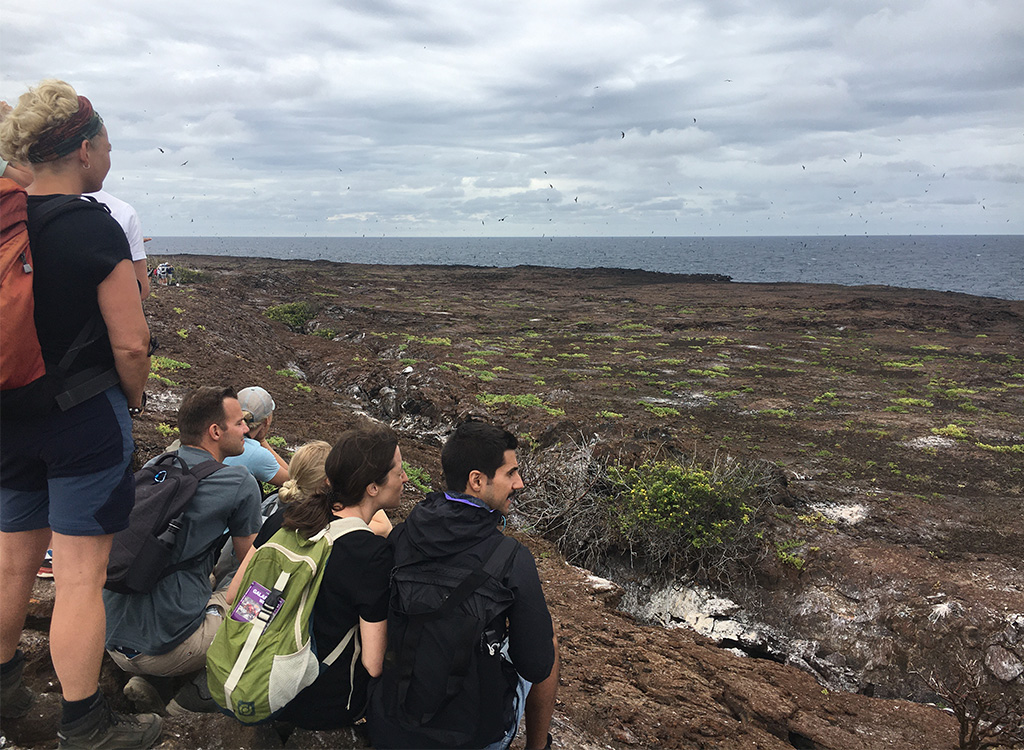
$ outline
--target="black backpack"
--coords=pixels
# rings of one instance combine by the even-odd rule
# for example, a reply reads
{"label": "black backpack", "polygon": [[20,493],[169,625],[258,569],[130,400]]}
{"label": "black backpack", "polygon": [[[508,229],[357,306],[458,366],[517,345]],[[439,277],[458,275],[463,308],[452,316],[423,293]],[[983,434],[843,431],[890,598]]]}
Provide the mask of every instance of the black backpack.
{"label": "black backpack", "polygon": [[219,537],[214,544],[200,553],[173,565],[169,564],[178,534],[183,526],[183,516],[201,481],[225,466],[212,459],[203,462],[191,469],[174,451],[160,455],[154,462],[135,472],[135,503],[130,515],[129,527],[115,534],[108,564],[105,588],[120,593],[149,593],[160,579],[174,572],[188,568],[220,548],[226,535]]}
{"label": "black backpack", "polygon": [[503,614],[511,607],[515,596],[504,583],[519,545],[513,538],[504,537],[483,565],[476,569],[455,567],[419,556],[398,565],[392,570],[387,650],[380,684],[382,707],[388,718],[403,729],[447,747],[463,746],[477,740],[482,727],[508,726],[513,718],[511,705],[483,705],[482,695],[494,696],[497,685],[504,694],[511,694],[518,678],[513,666],[499,653],[507,632]]}

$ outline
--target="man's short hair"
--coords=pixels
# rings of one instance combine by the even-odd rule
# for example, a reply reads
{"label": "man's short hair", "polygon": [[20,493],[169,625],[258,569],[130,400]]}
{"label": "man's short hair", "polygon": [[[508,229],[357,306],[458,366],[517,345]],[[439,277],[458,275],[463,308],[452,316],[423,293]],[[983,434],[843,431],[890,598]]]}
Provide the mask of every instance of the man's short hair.
{"label": "man's short hair", "polygon": [[498,469],[504,464],[505,458],[504,453],[508,450],[515,450],[518,446],[518,439],[507,430],[484,422],[468,421],[460,424],[444,445],[441,455],[442,468],[448,490],[454,492],[463,492],[467,486],[470,473],[475,470],[482,472],[489,479],[493,479]]}
{"label": "man's short hair", "polygon": [[178,427],[180,440],[183,445],[199,445],[211,424],[218,424],[222,429],[226,429],[226,414],[223,401],[228,398],[237,398],[234,388],[229,386],[203,386],[188,393],[182,402],[178,412]]}

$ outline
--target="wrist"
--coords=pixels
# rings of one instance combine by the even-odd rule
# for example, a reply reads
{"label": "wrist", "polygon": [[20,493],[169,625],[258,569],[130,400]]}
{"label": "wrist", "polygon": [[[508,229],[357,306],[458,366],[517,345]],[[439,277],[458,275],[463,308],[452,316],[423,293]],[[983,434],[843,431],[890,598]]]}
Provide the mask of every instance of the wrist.
{"label": "wrist", "polygon": [[146,406],[147,400],[147,395],[145,391],[143,391],[140,401],[138,406],[131,407],[130,406],[128,410],[131,417],[135,417],[140,415],[144,410]]}

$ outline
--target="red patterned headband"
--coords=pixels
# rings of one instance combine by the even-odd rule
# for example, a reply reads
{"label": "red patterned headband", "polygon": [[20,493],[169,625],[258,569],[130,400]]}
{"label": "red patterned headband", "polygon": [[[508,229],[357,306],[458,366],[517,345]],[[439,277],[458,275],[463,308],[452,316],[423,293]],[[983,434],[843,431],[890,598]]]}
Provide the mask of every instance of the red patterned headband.
{"label": "red patterned headband", "polygon": [[78,148],[83,140],[90,140],[100,132],[103,122],[99,115],[95,113],[89,100],[83,96],[78,96],[79,109],[68,119],[42,135],[38,141],[30,147],[28,156],[30,163],[40,163],[55,160],[73,152]]}

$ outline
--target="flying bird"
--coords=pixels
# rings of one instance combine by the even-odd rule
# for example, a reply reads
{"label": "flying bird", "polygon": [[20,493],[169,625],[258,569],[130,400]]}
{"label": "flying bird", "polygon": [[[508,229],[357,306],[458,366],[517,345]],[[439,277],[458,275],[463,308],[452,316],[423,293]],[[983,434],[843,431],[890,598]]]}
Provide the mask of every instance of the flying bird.
{"label": "flying bird", "polygon": [[186,161],[181,164],[181,166],[183,166],[187,165],[188,161],[187,159]]}
{"label": "flying bird", "polygon": [[623,139],[625,138],[625,134],[624,131],[620,131],[621,133],[621,138]]}
{"label": "flying bird", "polygon": [[161,153],[165,153],[163,148],[158,147],[158,149]]}

